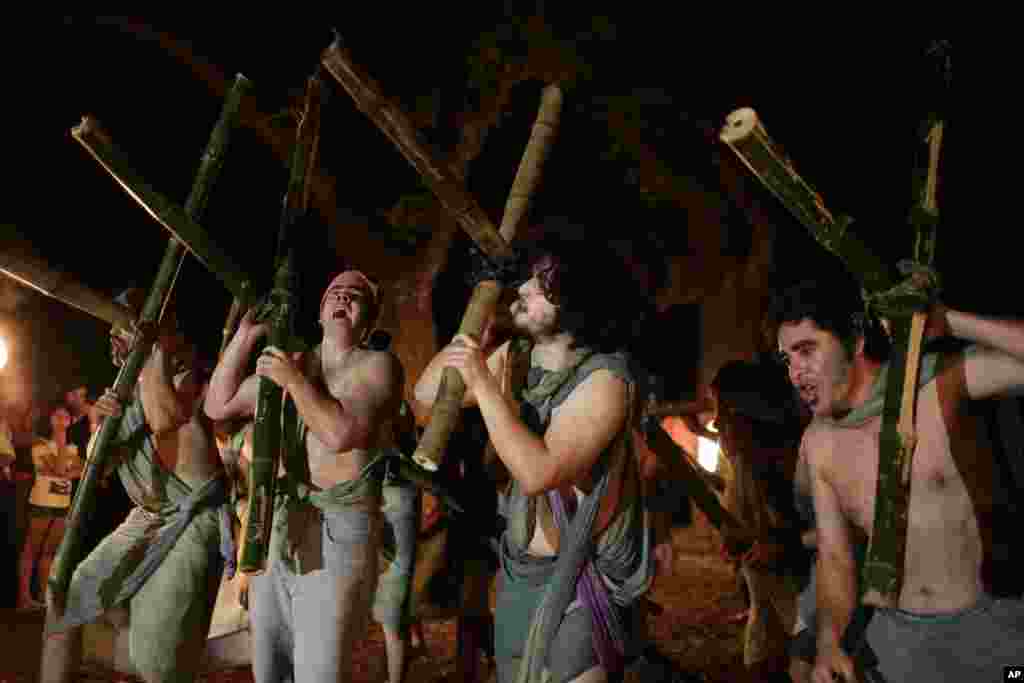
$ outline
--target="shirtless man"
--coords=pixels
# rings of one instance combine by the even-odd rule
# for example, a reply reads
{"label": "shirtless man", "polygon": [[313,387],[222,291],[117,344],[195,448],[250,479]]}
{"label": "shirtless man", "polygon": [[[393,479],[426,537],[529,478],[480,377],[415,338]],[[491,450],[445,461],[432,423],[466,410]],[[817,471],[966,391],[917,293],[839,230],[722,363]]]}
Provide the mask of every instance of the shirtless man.
{"label": "shirtless man", "polygon": [[[917,444],[912,468],[904,581],[898,604],[886,604],[877,596],[865,595],[864,602],[878,606],[867,630],[867,640],[879,658],[879,670],[887,681],[998,681],[1004,665],[1024,662],[1024,608],[1016,601],[993,600],[986,592],[985,571],[991,537],[993,462],[980,425],[969,412],[969,401],[1007,395],[1024,387],[1024,323],[985,318],[935,305],[929,310],[929,336],[953,336],[971,344],[961,353],[927,354],[922,360],[922,385],[916,403]],[[875,325],[865,324],[858,295],[818,283],[804,283],[782,294],[772,307],[779,349],[789,366],[790,379],[815,417],[801,444],[809,467],[816,517],[818,552],[818,639],[814,681],[826,683],[836,674],[850,681],[856,680],[853,662],[840,646],[840,639],[851,618],[858,595],[858,569],[853,550],[856,539],[868,537],[873,529],[881,407],[887,375],[884,344]]]}
{"label": "shirtless man", "polygon": [[[502,568],[495,610],[495,650],[499,683],[516,680],[539,681],[545,668],[556,683],[604,681],[621,673],[623,659],[631,650],[637,599],[647,590],[653,575],[650,530],[640,497],[636,457],[629,447],[634,382],[624,355],[618,351],[630,333],[630,318],[637,309],[637,293],[620,261],[574,244],[551,241],[542,250],[511,309],[520,338],[504,343],[486,359],[473,339],[459,335],[432,360],[416,385],[416,400],[429,406],[435,399],[444,367],[456,367],[466,382],[466,404],[479,406],[492,443],[513,479],[504,507],[509,524],[501,539]],[[524,363],[529,369],[525,383],[514,380]]]}
{"label": "shirtless man", "polygon": [[286,478],[276,494],[289,500],[275,515],[266,573],[251,578],[249,590],[254,677],[257,682],[348,680],[354,642],[365,633],[377,578],[377,559],[380,518],[380,481],[370,464],[389,436],[387,427],[398,413],[404,380],[402,367],[393,353],[363,347],[380,306],[378,285],[360,271],[350,270],[339,274],[325,290],[319,312],[323,335],[320,345],[301,359],[268,345],[257,360],[256,374],[245,377],[248,360],[269,326],[255,321],[252,312],[246,315],[216,368],[205,404],[206,413],[215,420],[254,416],[260,376],[280,386],[297,408],[309,470],[312,493],[302,497]]}
{"label": "shirtless man", "polygon": [[[48,632],[43,652],[41,681],[68,680],[65,674],[77,671],[82,626],[117,606],[129,607],[129,644],[132,663],[146,682],[191,680],[198,676],[223,563],[220,535],[225,512],[226,488],[210,422],[200,411],[206,375],[197,361],[196,349],[178,332],[174,310],[168,306],[149,357],[140,373],[134,399],[124,408],[111,390],[94,404],[99,417],[121,415],[120,427],[113,444],[112,463],[135,506],[126,520],[79,564],[72,577],[63,614],[48,614]],[[120,328],[110,330],[113,361],[120,366],[130,350],[134,333]],[[144,293],[130,289],[117,300],[134,314],[141,309]]]}

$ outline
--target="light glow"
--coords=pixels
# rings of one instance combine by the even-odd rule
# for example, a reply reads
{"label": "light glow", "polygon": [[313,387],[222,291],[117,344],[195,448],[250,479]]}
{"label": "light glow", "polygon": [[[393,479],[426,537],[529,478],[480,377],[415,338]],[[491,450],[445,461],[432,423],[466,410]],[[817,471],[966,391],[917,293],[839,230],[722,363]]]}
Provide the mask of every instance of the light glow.
{"label": "light glow", "polygon": [[720,453],[720,449],[719,444],[715,441],[702,436],[698,436],[697,460],[701,467],[710,472],[716,472]]}
{"label": "light glow", "polygon": [[9,356],[7,344],[1,336],[0,338],[0,371],[6,366]]}
{"label": "light glow", "polygon": [[712,433],[718,433],[719,431],[717,427],[717,419],[711,419],[706,426],[707,430]]}

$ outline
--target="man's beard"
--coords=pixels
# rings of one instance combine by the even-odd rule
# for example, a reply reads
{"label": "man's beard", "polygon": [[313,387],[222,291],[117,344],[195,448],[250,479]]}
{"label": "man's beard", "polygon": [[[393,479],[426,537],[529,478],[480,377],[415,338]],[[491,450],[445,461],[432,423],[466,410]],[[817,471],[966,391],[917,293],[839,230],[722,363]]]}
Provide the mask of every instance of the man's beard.
{"label": "man's beard", "polygon": [[527,315],[525,307],[516,302],[511,308],[508,323],[513,331],[523,334],[536,339],[542,337],[553,336],[559,332],[557,314],[553,319],[545,321],[539,322],[530,319]]}

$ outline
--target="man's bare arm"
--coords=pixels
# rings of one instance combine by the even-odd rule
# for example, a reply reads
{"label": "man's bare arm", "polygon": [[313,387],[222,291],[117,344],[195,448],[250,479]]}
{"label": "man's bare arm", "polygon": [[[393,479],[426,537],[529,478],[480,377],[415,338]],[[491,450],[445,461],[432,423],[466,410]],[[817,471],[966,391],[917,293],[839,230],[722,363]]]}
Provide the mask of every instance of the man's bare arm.
{"label": "man's bare arm", "polygon": [[1019,394],[1024,388],[1024,321],[989,318],[952,310],[945,310],[945,319],[952,334],[956,337],[978,344],[980,348],[966,356],[964,367],[968,396],[973,399],[981,399]]}
{"label": "man's bare arm", "polygon": [[816,518],[816,532],[818,548],[817,571],[818,643],[818,663],[823,666],[830,666],[842,673],[846,670],[852,675],[852,663],[841,649],[841,639],[851,620],[857,601],[857,576],[849,523],[843,514],[838,493],[829,477],[830,461],[834,455],[831,435],[826,428],[810,427],[803,443],[809,468]]}
{"label": "man's bare arm", "polygon": [[495,450],[527,495],[534,495],[578,481],[585,475],[624,426],[626,420],[628,391],[624,382],[606,370],[599,370],[589,376],[560,407],[543,438],[534,435],[521,420],[514,404],[505,397],[493,376],[477,385],[477,400]]}
{"label": "man's bare arm", "polygon": [[299,375],[286,387],[296,406],[297,411],[309,429],[325,447],[334,452],[342,452],[357,448],[370,447],[382,412],[396,407],[400,400],[404,379],[402,367],[395,356],[387,351],[372,354],[358,370],[359,381],[351,383],[343,395],[336,397],[327,392],[319,382],[312,381],[304,374]]}
{"label": "man's bare arm", "polygon": [[198,399],[200,388],[193,373],[189,372],[177,378],[173,376],[172,358],[159,344],[155,344],[150,357],[147,361],[140,376],[140,396],[145,417],[148,425],[156,436],[174,432],[188,421],[194,413],[195,403]]}
{"label": "man's bare arm", "polygon": [[209,383],[204,400],[204,410],[207,416],[216,421],[220,421],[240,417],[250,417],[255,414],[258,391],[258,379],[254,376],[246,377],[247,363],[258,340],[266,331],[266,325],[253,325],[251,310],[243,319],[242,323],[218,362]]}

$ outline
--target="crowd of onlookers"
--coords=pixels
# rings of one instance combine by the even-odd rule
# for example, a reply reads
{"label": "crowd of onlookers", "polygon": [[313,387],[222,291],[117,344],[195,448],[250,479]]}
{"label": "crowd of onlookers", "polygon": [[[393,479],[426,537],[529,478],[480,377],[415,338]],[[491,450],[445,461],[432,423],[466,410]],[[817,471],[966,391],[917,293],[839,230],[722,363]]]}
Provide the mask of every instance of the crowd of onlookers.
{"label": "crowd of onlookers", "polygon": [[[50,565],[64,533],[66,519],[77,484],[82,474],[89,440],[98,425],[86,387],[80,386],[66,392],[59,399],[43,404],[12,406],[0,400],[0,497],[5,525],[2,567],[0,571],[0,607],[42,608]],[[101,533],[104,520],[96,518],[87,533],[86,544]],[[112,488],[118,483],[109,481],[103,485]]]}

